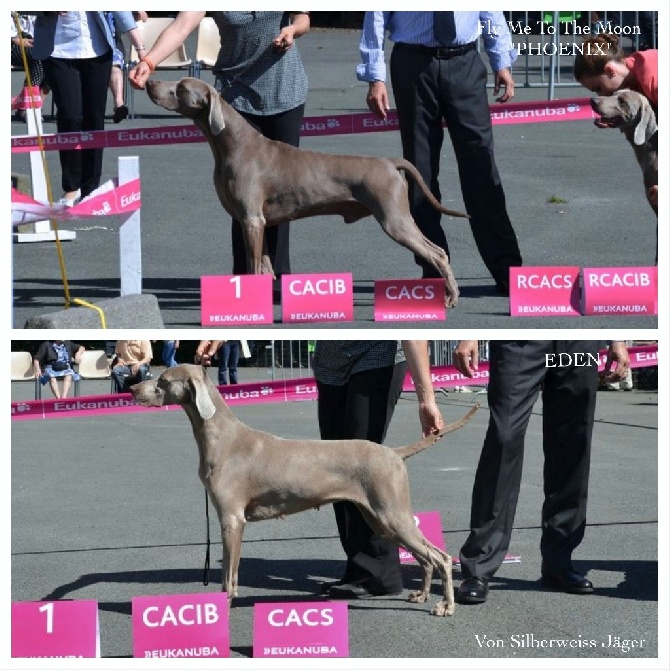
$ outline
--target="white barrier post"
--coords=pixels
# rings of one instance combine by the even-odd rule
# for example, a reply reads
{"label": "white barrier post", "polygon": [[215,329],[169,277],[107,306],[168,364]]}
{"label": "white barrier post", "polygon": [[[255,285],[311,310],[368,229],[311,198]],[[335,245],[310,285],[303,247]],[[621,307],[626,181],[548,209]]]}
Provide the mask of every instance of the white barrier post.
{"label": "white barrier post", "polygon": [[[34,199],[41,202],[48,202],[48,195],[45,172],[40,151],[30,151],[32,194]],[[56,240],[56,231],[51,228],[51,223],[48,219],[30,224],[33,228],[33,232],[14,232],[14,238],[16,242],[40,242]],[[35,111],[31,108],[25,109],[28,135],[34,136],[43,134],[42,128],[41,107]],[[76,232],[58,228],[58,239],[63,241],[76,239]]]}
{"label": "white barrier post", "polygon": [[[121,224],[119,233],[120,273],[121,283],[121,296],[136,294],[142,294],[141,234],[140,216],[141,208],[132,213],[126,221]],[[118,164],[119,185],[139,178],[139,157],[119,157]]]}

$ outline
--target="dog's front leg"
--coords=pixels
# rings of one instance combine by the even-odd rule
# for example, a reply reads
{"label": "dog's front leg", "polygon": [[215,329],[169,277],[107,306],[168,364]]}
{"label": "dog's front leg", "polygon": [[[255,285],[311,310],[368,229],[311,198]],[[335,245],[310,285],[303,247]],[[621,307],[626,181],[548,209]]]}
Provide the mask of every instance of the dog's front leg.
{"label": "dog's front leg", "polygon": [[227,592],[229,602],[237,596],[239,561],[240,562],[241,546],[245,523],[246,522],[233,514],[222,519],[221,524],[222,548],[222,591]]}

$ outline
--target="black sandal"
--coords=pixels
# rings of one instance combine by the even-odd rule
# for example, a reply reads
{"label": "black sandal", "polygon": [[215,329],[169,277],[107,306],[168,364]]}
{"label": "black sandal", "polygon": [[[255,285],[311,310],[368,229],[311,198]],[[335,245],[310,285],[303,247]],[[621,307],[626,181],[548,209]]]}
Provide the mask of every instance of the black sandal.
{"label": "black sandal", "polygon": [[128,117],[129,113],[127,106],[123,105],[113,109],[114,114],[113,115],[113,123],[119,123]]}

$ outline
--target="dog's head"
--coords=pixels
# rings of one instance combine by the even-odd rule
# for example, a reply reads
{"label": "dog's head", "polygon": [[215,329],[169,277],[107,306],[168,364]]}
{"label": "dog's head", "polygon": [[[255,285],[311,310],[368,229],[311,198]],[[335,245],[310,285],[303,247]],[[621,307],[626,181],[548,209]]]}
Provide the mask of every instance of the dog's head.
{"label": "dog's head", "polygon": [[215,136],[220,134],[225,127],[220,95],[214,88],[205,82],[196,78],[186,77],[175,82],[149,79],[146,83],[146,90],[151,100],[156,104],[171,111],[175,111],[182,115],[195,121],[202,117],[206,118],[209,129]]}
{"label": "dog's head", "polygon": [[600,118],[594,120],[597,126],[603,128],[618,128],[637,145],[643,145],[657,130],[657,126],[654,112],[647,98],[641,94],[631,90],[623,89],[610,96],[599,96],[591,100],[591,106],[596,113],[600,114]]}
{"label": "dog's head", "polygon": [[150,407],[159,407],[172,404],[195,407],[202,419],[210,419],[214,414],[216,409],[209,395],[209,382],[204,368],[200,366],[185,364],[166,369],[156,380],[150,380],[131,386],[130,390],[136,402],[140,405]]}

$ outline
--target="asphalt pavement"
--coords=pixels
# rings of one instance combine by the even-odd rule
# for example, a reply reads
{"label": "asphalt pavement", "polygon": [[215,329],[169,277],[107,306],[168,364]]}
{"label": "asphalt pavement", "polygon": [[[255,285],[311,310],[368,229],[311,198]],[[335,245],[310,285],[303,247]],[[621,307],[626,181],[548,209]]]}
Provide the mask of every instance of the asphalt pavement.
{"label": "asphalt pavement", "polygon": [[[506,193],[509,213],[518,236],[525,265],[570,265],[588,267],[649,266],[655,261],[656,221],[644,197],[640,171],[629,145],[618,133],[596,128],[590,120],[573,122],[500,125],[494,127],[497,161]],[[142,256],[143,291],[157,296],[165,326],[175,328],[200,327],[200,276],[231,273],[230,218],[222,209],[212,187],[212,157],[205,143],[105,150],[103,178],[116,176],[119,156],[139,155],[142,186]],[[291,254],[293,273],[352,272],[354,280],[354,322],[304,325],[309,328],[377,328],[397,325],[373,322],[373,281],[420,276],[410,252],[389,240],[372,217],[346,226],[340,217],[320,216],[292,223]],[[467,222],[444,216],[454,271],[461,289],[461,301],[444,322],[402,323],[403,327],[531,328],[656,328],[656,316],[614,316],[530,318],[510,317],[508,299],[498,295],[478,254]],[[305,115],[314,116],[365,111],[366,84],[355,80],[359,32],[350,30],[313,30],[298,42],[310,81]],[[76,240],[64,244],[65,265],[71,297],[93,302],[119,296],[118,220],[113,217],[60,227],[76,231]],[[54,243],[13,244],[13,326],[20,329],[31,316],[63,309],[66,300]],[[400,156],[401,148],[398,132],[388,132],[304,138],[301,147],[330,153]],[[138,117],[115,127],[109,109],[108,128],[135,130],[155,126],[184,125],[184,119],[154,106],[143,91],[134,96]],[[448,139],[444,142],[440,181],[445,206],[463,209],[454,156]],[[546,88],[525,85],[519,72],[516,101],[547,99]],[[60,193],[57,152],[46,152],[54,193]],[[556,94],[559,98],[587,97],[587,90],[576,87],[557,87]],[[12,172],[29,173],[28,155],[12,155]],[[25,134],[25,124],[12,121],[11,135]],[[531,84],[539,83],[539,64],[531,63]],[[564,61],[560,81],[570,81],[568,62]],[[12,73],[12,91],[20,88],[20,74]],[[279,307],[275,307],[275,328],[281,328]],[[159,73],[163,79],[179,78],[180,73]],[[55,132],[55,124],[47,120],[44,132]],[[212,72],[203,72],[203,78],[212,83]],[[49,97],[44,112],[50,112]]]}
{"label": "asphalt pavement", "polygon": [[[600,667],[610,667],[615,659],[625,667],[639,667],[659,655],[667,662],[667,635],[658,636],[658,405],[655,391],[599,392],[596,412],[587,527],[584,540],[574,554],[575,563],[596,585],[595,595],[579,596],[552,591],[540,584],[540,514],[542,499],[541,401],[534,409],[527,435],[523,479],[510,552],[519,555],[522,561],[502,566],[492,581],[487,604],[457,607],[452,618],[431,617],[428,612],[439,596],[439,582],[434,580],[430,602],[417,605],[406,602],[408,589],[418,586],[419,572],[416,566],[405,566],[403,595],[349,603],[350,667],[369,667],[368,659],[425,659],[412,667],[444,667],[444,661],[456,667],[477,667],[499,658],[536,666],[559,658],[552,667],[579,666],[598,660]],[[99,605],[102,657],[110,659],[131,657],[131,598],[139,595],[216,592],[220,578],[220,541],[212,520],[212,565],[208,587],[202,582],[205,547],[204,491],[197,475],[197,451],[185,413],[172,412],[13,422],[11,432],[11,601],[50,599],[96,599]],[[280,520],[248,524],[244,537],[237,599],[230,615],[231,656],[235,659],[251,658],[253,604],[319,600],[320,584],[340,577],[344,562],[332,510],[327,506]],[[438,398],[446,422],[460,417],[474,400],[483,404],[470,424],[407,462],[414,511],[439,511],[448,552],[456,555],[467,534],[472,482],[488,419],[486,396],[449,393]],[[318,438],[316,404],[306,402],[235,407],[236,416],[251,426],[288,438]],[[386,441],[391,448],[416,440],[419,428],[415,395],[401,396]],[[12,384],[12,399],[29,399],[31,384]],[[108,392],[108,382],[86,382],[87,393]],[[662,552],[661,574],[667,575],[667,553]],[[617,642],[636,640],[636,648],[616,646]],[[252,378],[252,370],[243,367],[244,378]],[[643,667],[668,667],[661,662]],[[455,569],[455,587],[461,576]]]}

